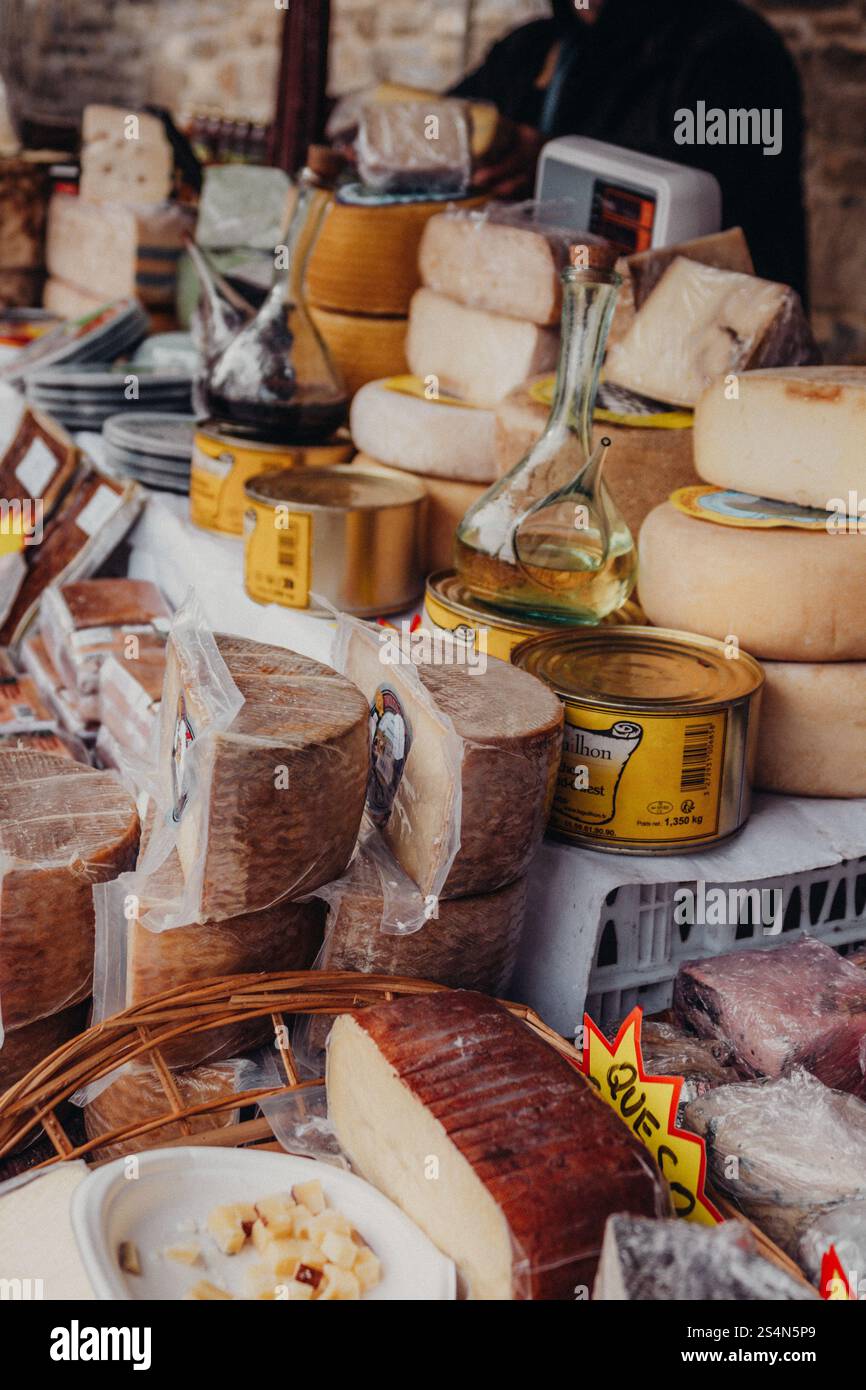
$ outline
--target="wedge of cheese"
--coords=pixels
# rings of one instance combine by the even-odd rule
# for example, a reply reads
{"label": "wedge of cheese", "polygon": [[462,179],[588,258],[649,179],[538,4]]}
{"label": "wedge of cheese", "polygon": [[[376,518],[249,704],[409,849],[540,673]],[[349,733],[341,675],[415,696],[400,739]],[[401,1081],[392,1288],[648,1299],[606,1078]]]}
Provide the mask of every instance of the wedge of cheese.
{"label": "wedge of cheese", "polygon": [[429,289],[421,288],[413,297],[410,309],[406,353],[411,373],[425,380],[435,378],[438,388],[480,406],[493,407],[528,377],[554,368],[558,357],[559,336],[557,332],[517,318],[467,307]]}
{"label": "wedge of cheese", "polygon": [[90,202],[114,201],[145,206],[160,204],[168,198],[172,185],[174,159],[172,150],[167,140],[130,139],[123,135],[105,135],[83,144],[81,157],[80,197]]}
{"label": "wedge of cheese", "polygon": [[0,1095],[63,1044],[87,1027],[87,1003],[83,1002],[14,1030],[5,1032],[0,1049]]}
{"label": "wedge of cheese", "polygon": [[494,417],[492,411],[426,399],[407,390],[394,389],[384,381],[372,381],[362,387],[355,396],[351,406],[350,425],[353,440],[359,452],[379,462],[414,473],[467,483],[490,484],[498,475],[494,452]]}
{"label": "wedge of cheese", "polygon": [[866,498],[866,367],[803,367],[747,372],[738,377],[735,390],[726,389],[723,382],[712,384],[699,400],[695,415],[695,456],[697,471],[703,479],[719,486],[821,509],[850,508],[849,494]]}
{"label": "wedge of cheese", "polygon": [[[120,1069],[111,1083],[84,1105],[85,1130],[89,1139],[98,1139],[115,1131],[171,1115],[177,1104],[176,1095],[184,1107],[231,1099],[242,1086],[241,1078],[248,1073],[248,1064],[238,1060],[202,1065],[172,1074],[173,1095],[152,1061],[141,1059]],[[192,1117],[185,1123],[169,1120],[137,1136],[102,1145],[93,1151],[96,1158],[105,1160],[156,1147],[173,1139],[181,1139],[186,1135],[217,1130],[236,1123],[239,1113],[236,1108],[218,1112],[208,1112]]]}
{"label": "wedge of cheese", "polygon": [[575,1069],[498,1004],[477,993],[448,991],[379,1005],[337,1018],[328,1046],[327,1083],[329,1113],[340,1143],[357,1170],[399,1205],[456,1264],[465,1295],[473,1299],[574,1299],[594,1276],[607,1216],[622,1211],[653,1217],[669,1210],[668,1191],[648,1154],[620,1120],[595,1095]]}
{"label": "wedge of cheese", "polygon": [[671,263],[643,305],[624,339],[612,346],[607,356],[606,379],[650,398],[679,405],[694,406],[711,382],[754,368],[809,364],[818,360],[816,347],[798,296],[786,286],[704,265],[680,256]]}
{"label": "wedge of cheese", "polygon": [[725,641],[735,637],[741,648],[761,660],[818,662],[866,661],[866,612],[859,600],[866,582],[866,547],[861,536],[853,532],[835,534],[791,528],[749,529],[713,523],[687,516],[668,502],[650,512],[640,533],[639,599],[648,618],[655,625],[707,635]]}
{"label": "wedge of cheese", "polygon": [[178,261],[183,250],[184,236],[192,228],[187,214],[179,206],[127,206],[119,194],[110,202],[108,192],[100,202],[60,194],[53,196],[49,208],[45,258],[53,281],[74,287],[78,297],[65,295],[59,288],[46,293],[46,302],[58,311],[73,310],[95,298],[99,303],[134,296],[148,309],[173,309]]}
{"label": "wedge of cheese", "polygon": [[849,798],[866,796],[866,662],[849,661],[824,663],[764,661],[765,678],[754,785],[765,791],[811,796]]}
{"label": "wedge of cheese", "polygon": [[81,1159],[58,1163],[41,1172],[36,1172],[0,1194],[0,1281],[18,1281],[28,1291],[20,1296],[49,1300],[93,1300],[94,1296],[81,1256],[70,1218],[70,1207],[75,1188],[88,1179],[89,1165]]}

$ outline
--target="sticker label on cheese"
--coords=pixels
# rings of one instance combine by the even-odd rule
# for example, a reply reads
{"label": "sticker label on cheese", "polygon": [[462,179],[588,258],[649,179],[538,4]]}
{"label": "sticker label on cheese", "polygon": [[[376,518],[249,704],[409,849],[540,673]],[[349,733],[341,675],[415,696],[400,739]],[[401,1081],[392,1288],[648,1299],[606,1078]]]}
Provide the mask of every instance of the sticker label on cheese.
{"label": "sticker label on cheese", "polygon": [[[605,422],[624,427],[658,429],[689,429],[693,427],[694,417],[692,412],[673,408],[628,391],[623,388],[602,382],[599,387],[593,419],[597,422]],[[548,407],[552,406],[556,382],[555,375],[535,381],[529,388],[529,396],[538,403]]]}
{"label": "sticker label on cheese", "polygon": [[[671,503],[681,512],[696,519],[722,525],[748,529],[793,528],[827,532],[831,516],[841,526],[846,519],[834,513],[764,498],[755,495],[704,485],[696,485],[676,490],[670,497]],[[848,525],[856,532],[858,528],[858,518],[847,517]]]}
{"label": "sticker label on cheese", "polygon": [[14,471],[15,475],[28,495],[33,498],[41,497],[59,467],[57,459],[42,439],[35,438]]}
{"label": "sticker label on cheese", "polygon": [[564,744],[550,825],[563,834],[649,845],[699,841],[716,837],[719,827],[727,718],[725,711],[696,715],[642,715],[636,720],[618,720],[609,712],[571,705],[566,700]]}
{"label": "sticker label on cheese", "polygon": [[676,1119],[683,1077],[646,1075],[641,1050],[642,1008],[636,1007],[622,1023],[614,1043],[610,1044],[588,1015],[584,1016],[584,1045],[581,1071],[603,1101],[612,1108],[653,1156],[671,1191],[675,1215],[710,1227],[722,1222],[724,1218],[706,1194],[707,1161],[704,1139],[678,1128]]}
{"label": "sticker label on cheese", "polygon": [[380,828],[387,824],[403,774],[412,741],[411,729],[399,697],[392,687],[383,684],[377,690],[370,707],[370,736],[371,762],[367,790],[367,811],[372,821]]}
{"label": "sticker label on cheese", "polygon": [[188,799],[188,789],[185,785],[185,769],[187,752],[195,737],[195,733],[187,711],[184,693],[178,696],[178,704],[172,751],[173,807],[173,819],[179,822]]}
{"label": "sticker label on cheese", "polygon": [[100,485],[95,493],[76,519],[76,526],[89,537],[96,534],[116,512],[121,504],[121,497],[106,485]]}

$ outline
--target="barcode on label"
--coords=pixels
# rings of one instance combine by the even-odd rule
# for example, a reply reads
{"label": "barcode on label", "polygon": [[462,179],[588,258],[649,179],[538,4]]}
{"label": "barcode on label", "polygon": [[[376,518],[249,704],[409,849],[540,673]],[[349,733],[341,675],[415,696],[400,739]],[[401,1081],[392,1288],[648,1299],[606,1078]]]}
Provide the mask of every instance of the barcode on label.
{"label": "barcode on label", "polygon": [[711,722],[685,725],[684,743],[680,789],[682,793],[708,789],[710,784],[715,728]]}
{"label": "barcode on label", "polygon": [[[278,564],[280,568],[291,571],[295,571],[299,558],[295,535],[290,532],[278,537]],[[294,574],[282,577],[281,582],[283,588],[289,591],[295,590],[296,582]]]}

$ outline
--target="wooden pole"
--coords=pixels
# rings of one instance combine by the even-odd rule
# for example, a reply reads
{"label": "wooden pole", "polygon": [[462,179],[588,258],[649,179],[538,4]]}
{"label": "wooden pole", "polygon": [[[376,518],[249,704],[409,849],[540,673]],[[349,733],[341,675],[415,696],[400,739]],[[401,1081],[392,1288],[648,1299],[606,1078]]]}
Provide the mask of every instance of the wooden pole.
{"label": "wooden pole", "polygon": [[308,145],[322,140],[326,115],[326,96],[330,15],[330,0],[285,0],[275,120],[272,132],[270,154],[271,164],[293,174],[303,165]]}

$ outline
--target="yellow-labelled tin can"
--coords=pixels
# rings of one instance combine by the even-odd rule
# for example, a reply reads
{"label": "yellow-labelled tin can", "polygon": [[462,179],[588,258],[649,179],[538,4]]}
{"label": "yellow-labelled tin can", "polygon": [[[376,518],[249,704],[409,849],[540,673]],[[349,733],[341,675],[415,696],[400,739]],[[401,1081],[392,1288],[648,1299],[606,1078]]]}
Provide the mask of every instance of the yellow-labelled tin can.
{"label": "yellow-labelled tin can", "polygon": [[[474,642],[475,650],[483,649],[490,655],[509,662],[515,649],[529,639],[563,631],[562,623],[546,623],[502,613],[474,597],[462,582],[456,571],[440,571],[428,577],[424,608],[424,620],[428,627],[452,633],[466,643]],[[640,623],[644,618],[636,601],[630,600],[623,608],[608,618],[605,623]]]}
{"label": "yellow-labelled tin can", "polygon": [[193,523],[205,529],[239,536],[243,534],[243,520],[246,507],[245,485],[252,478],[270,471],[333,466],[348,461],[355,451],[347,431],[340,431],[331,439],[320,444],[298,445],[260,441],[207,421],[200,426],[194,437],[190,479],[190,515]]}
{"label": "yellow-labelled tin can", "polygon": [[291,608],[316,608],[318,599],[343,612],[369,618],[409,608],[424,588],[419,558],[426,492],[408,474],[405,480],[366,473],[349,465],[326,469],[272,472],[251,479],[246,486],[245,538],[245,588],[250,597],[261,603],[278,603]]}
{"label": "yellow-labelled tin can", "polygon": [[761,665],[737,648],[702,636],[648,627],[628,626],[570,630],[524,643],[513,655],[514,663],[546,682],[562,699],[565,711],[564,747],[549,828],[560,839],[597,849],[636,854],[678,854],[704,849],[738,832],[749,816],[763,676]]}

